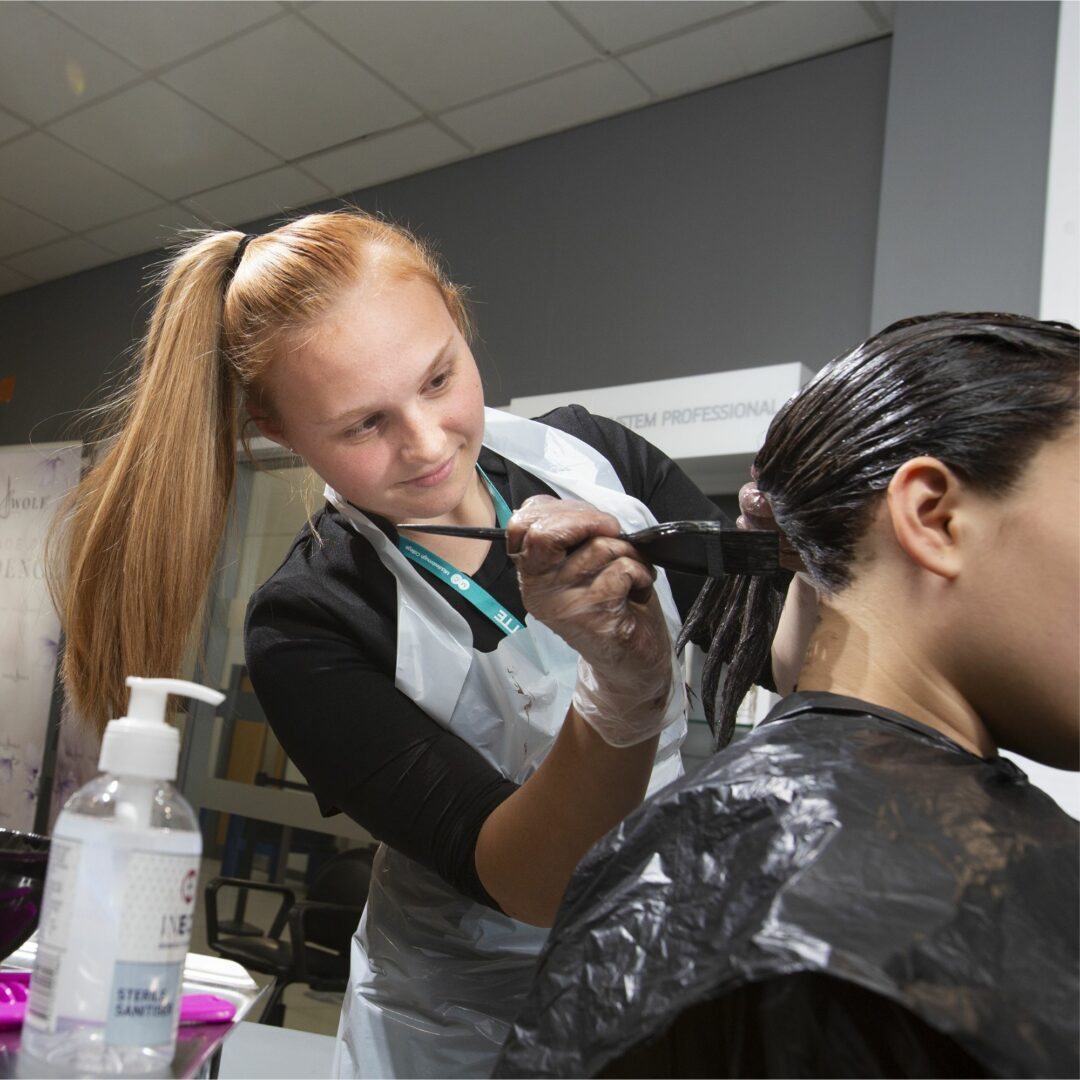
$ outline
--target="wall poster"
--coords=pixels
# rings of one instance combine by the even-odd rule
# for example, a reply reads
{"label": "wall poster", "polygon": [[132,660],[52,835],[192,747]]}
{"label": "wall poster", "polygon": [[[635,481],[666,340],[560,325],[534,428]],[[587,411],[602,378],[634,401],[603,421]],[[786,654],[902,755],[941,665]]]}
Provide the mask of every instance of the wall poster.
{"label": "wall poster", "polygon": [[[78,479],[82,454],[82,444],[53,444],[0,447],[0,827],[28,831],[33,828],[55,674],[60,621],[51,603],[44,577],[43,542],[59,500]],[[94,743],[65,715],[52,798],[58,802],[94,771]]]}

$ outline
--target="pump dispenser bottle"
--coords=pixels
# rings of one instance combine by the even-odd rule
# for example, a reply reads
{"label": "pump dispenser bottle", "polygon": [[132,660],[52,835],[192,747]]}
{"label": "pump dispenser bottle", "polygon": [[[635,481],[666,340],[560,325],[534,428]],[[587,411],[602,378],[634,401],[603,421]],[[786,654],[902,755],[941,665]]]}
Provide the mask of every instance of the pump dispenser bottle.
{"label": "pump dispenser bottle", "polygon": [[168,693],[220,704],[224,694],[181,680],[127,678],[131,693],[127,716],[108,723],[98,763],[103,773],[69,798],[54,826],[38,938],[38,951],[22,1038],[20,1073],[32,1073],[37,1063],[47,1075],[166,1074],[175,1049],[183,968],[195,909],[201,837],[193,810],[175,788],[180,734],[164,721]]}

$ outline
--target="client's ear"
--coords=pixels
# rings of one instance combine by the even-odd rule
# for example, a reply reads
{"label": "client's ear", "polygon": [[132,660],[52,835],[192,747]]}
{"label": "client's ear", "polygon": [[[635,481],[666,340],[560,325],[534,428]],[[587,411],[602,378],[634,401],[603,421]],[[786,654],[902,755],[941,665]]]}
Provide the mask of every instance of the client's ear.
{"label": "client's ear", "polygon": [[959,530],[958,513],[962,486],[956,474],[940,461],[932,457],[918,457],[905,462],[894,475],[887,490],[887,504],[895,536],[902,549],[920,567],[949,580],[954,579],[960,571]]}

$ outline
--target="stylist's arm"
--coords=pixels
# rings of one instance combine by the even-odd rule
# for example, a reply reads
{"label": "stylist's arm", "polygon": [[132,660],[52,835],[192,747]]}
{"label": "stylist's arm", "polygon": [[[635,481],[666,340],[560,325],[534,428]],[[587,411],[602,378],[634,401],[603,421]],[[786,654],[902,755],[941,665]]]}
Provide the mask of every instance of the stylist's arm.
{"label": "stylist's arm", "polygon": [[676,679],[671,639],[653,586],[654,573],[629,544],[617,539],[618,521],[586,504],[540,496],[527,500],[508,525],[508,545],[516,564],[525,608],[566,640],[580,655],[576,689],[564,725],[539,770],[489,816],[479,834],[475,855],[477,871],[485,888],[506,914],[537,925],[550,925],[573,869],[590,846],[641,802],[646,791],[661,730],[673,696],[685,693],[680,679]]}

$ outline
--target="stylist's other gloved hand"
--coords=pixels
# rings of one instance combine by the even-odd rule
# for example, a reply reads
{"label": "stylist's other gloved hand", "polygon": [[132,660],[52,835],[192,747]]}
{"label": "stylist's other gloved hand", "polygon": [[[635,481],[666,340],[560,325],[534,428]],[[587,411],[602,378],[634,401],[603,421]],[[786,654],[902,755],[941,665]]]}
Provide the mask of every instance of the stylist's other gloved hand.
{"label": "stylist's other gloved hand", "polygon": [[780,544],[779,561],[782,568],[797,572],[805,572],[806,568],[798,552],[780,529],[767,496],[759,490],[756,481],[756,475],[752,472],[753,479],[741,487],[738,494],[740,514],[736,522],[737,528],[754,530],[765,529],[780,533]]}
{"label": "stylist's other gloved hand", "polygon": [[674,696],[685,694],[681,671],[653,583],[656,571],[627,543],[617,538],[621,527],[615,518],[584,503],[535,495],[513,514],[508,526],[507,547],[515,562],[525,608],[563,638],[579,654],[578,675],[572,707],[609,745],[623,747],[640,743],[661,731],[679,712],[671,707]]}

